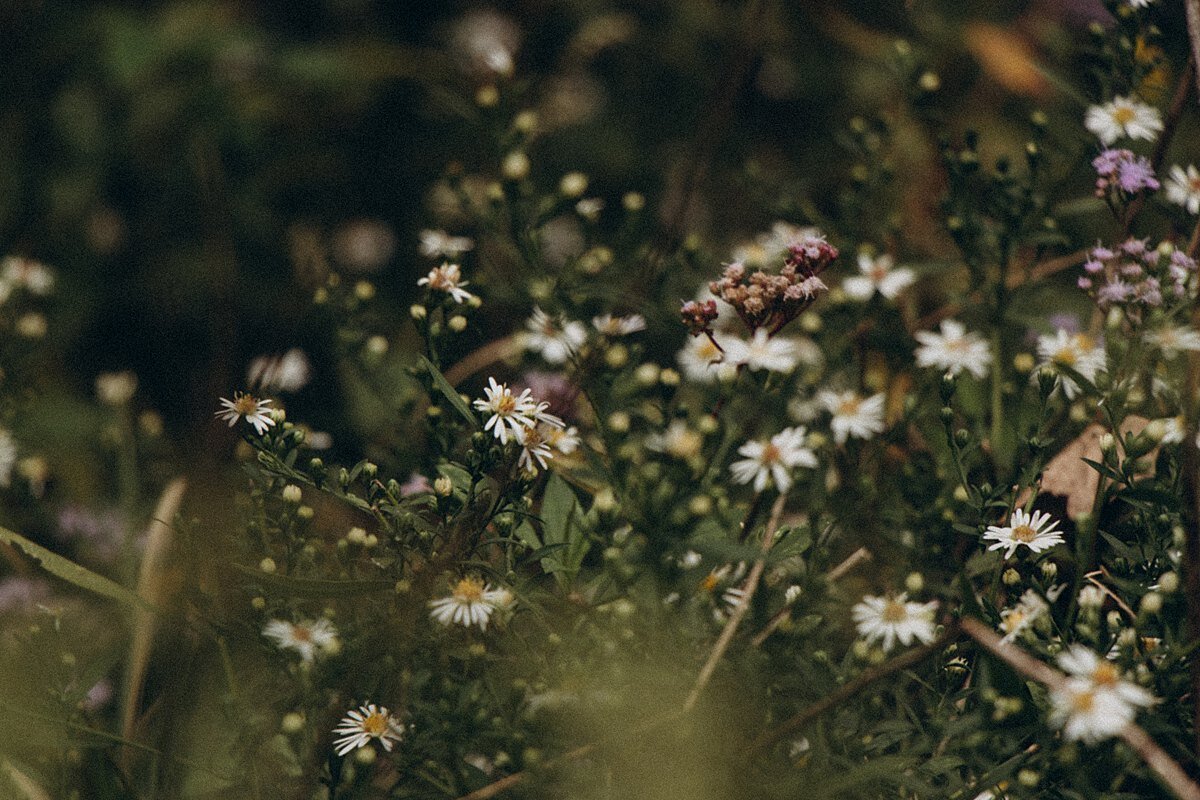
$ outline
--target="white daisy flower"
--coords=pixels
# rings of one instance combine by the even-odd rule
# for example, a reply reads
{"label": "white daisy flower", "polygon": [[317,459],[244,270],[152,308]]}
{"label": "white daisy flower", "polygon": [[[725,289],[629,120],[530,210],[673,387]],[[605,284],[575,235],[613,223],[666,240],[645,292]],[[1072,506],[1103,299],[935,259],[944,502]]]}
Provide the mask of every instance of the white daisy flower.
{"label": "white daisy flower", "polygon": [[553,364],[565,363],[587,339],[587,328],[579,321],[568,321],[561,317],[553,318],[536,306],[527,322],[524,337],[524,345],[526,349],[538,352],[546,362]]}
{"label": "white daisy flower", "polygon": [[265,392],[297,392],[307,384],[311,377],[311,364],[304,351],[298,348],[292,348],[283,354],[274,356],[262,355],[251,361],[247,369],[247,383]]}
{"label": "white daisy flower", "polygon": [[1035,554],[1065,542],[1062,532],[1056,529],[1057,523],[1045,512],[1035,511],[1030,516],[1022,509],[1014,509],[1007,525],[1003,526],[989,526],[982,539],[995,542],[987,549],[992,550],[1007,549],[1004,555],[1005,560],[1011,558],[1020,546],[1028,547]]}
{"label": "white daisy flower", "polygon": [[12,474],[18,460],[18,450],[17,443],[12,433],[6,429],[0,429],[0,487],[8,488],[11,484]]}
{"label": "white daisy flower", "polygon": [[831,427],[835,440],[839,444],[843,444],[851,437],[862,439],[869,439],[885,430],[884,409],[885,396],[881,393],[865,399],[853,391],[839,392],[824,390],[816,398],[819,404],[832,414]]}
{"label": "white daisy flower", "polygon": [[847,278],[843,281],[843,291],[851,298],[862,301],[869,300],[876,291],[889,300],[893,299],[916,280],[915,272],[906,268],[896,268],[893,257],[885,253],[874,258],[868,253],[860,252],[858,256],[858,267],[861,274]]}
{"label": "white daisy flower", "polygon": [[520,427],[515,433],[516,440],[521,446],[521,450],[518,460],[518,466],[529,473],[536,474],[539,468],[545,469],[554,455],[553,451],[544,434],[547,426]]}
{"label": "white daisy flower", "polygon": [[1117,694],[1103,690],[1089,680],[1073,678],[1051,692],[1052,711],[1050,718],[1051,724],[1063,728],[1065,738],[1091,744],[1119,734],[1134,719],[1136,712],[1135,708],[1121,699]]}
{"label": "white daisy flower", "polygon": [[805,447],[806,427],[787,427],[767,441],[752,441],[742,444],[737,453],[747,457],[730,465],[734,480],[744,484],[753,482],[755,492],[762,492],[770,482],[782,493],[787,491],[792,484],[791,470],[796,467],[814,468],[818,466],[818,461],[814,453]]}
{"label": "white daisy flower", "polygon": [[275,425],[275,421],[270,415],[270,399],[258,399],[249,394],[241,392],[235,392],[233,401],[223,398],[218,399],[223,408],[215,413],[215,416],[229,423],[229,427],[233,427],[239,419],[244,418],[256,431],[260,435],[264,435],[267,429]]}
{"label": "white daisy flower", "polygon": [[507,444],[509,435],[518,436],[522,430],[535,426],[539,404],[532,398],[530,389],[524,389],[520,395],[514,395],[507,384],[498,384],[493,377],[489,377],[489,386],[484,388],[485,398],[475,400],[473,405],[476,410],[491,413],[484,426],[485,431],[492,430],[494,435],[503,444]]}
{"label": "white daisy flower", "polygon": [[320,651],[336,650],[338,646],[338,638],[335,626],[327,620],[323,619],[293,623],[278,619],[271,619],[263,628],[263,635],[274,642],[279,649],[290,649],[296,651],[304,662],[312,662]]}
{"label": "white daisy flower", "polygon": [[1163,123],[1159,111],[1155,108],[1140,102],[1133,96],[1117,96],[1111,102],[1101,105],[1092,105],[1087,111],[1084,123],[1086,129],[1098,137],[1103,145],[1108,146],[1123,137],[1153,141],[1163,129]]}
{"label": "white daisy flower", "polygon": [[375,738],[386,751],[391,753],[394,743],[400,741],[403,735],[403,729],[395,717],[391,715],[386,707],[378,707],[373,704],[365,704],[358,709],[349,711],[332,732],[340,737],[333,741],[336,755],[343,756],[367,745]]}
{"label": "white daisy flower", "polygon": [[927,603],[907,602],[907,595],[903,593],[895,597],[865,596],[862,601],[853,607],[852,614],[858,633],[870,643],[879,642],[885,652],[890,651],[897,640],[906,647],[915,640],[928,644],[935,639],[935,625],[934,616],[937,606],[936,600]]}
{"label": "white daisy flower", "polygon": [[474,241],[468,237],[452,236],[443,230],[426,229],[419,232],[421,255],[430,258],[455,258],[474,248]]}
{"label": "white daisy flower", "polygon": [[725,350],[725,360],[730,364],[745,365],[753,369],[761,369],[784,373],[788,373],[795,369],[799,359],[798,349],[795,343],[787,338],[771,337],[766,329],[759,327],[749,341],[731,337],[721,343]]}
{"label": "white daisy flower", "polygon": [[646,326],[645,318],[641,315],[637,314],[615,317],[611,313],[594,317],[592,321],[596,330],[602,334],[611,337],[621,337],[645,330]]}
{"label": "white daisy flower", "polygon": [[1173,359],[1182,352],[1189,351],[1200,351],[1200,332],[1186,326],[1166,328],[1148,333],[1146,337],[1147,341],[1154,346],[1158,347],[1166,358]]}
{"label": "white daisy flower", "polygon": [[1057,659],[1059,667],[1073,678],[1084,679],[1102,691],[1112,692],[1121,698],[1127,704],[1137,707],[1149,707],[1156,702],[1154,695],[1143,687],[1123,679],[1117,666],[1083,645],[1073,644],[1065,651],[1059,654]]}
{"label": "white daisy flower", "polygon": [[1049,608],[1048,603],[1034,589],[1027,589],[1013,607],[1000,610],[1001,618],[1000,627],[1004,634],[1002,641],[1006,643],[1012,642],[1035,623]]}
{"label": "white daisy flower", "polygon": [[496,609],[510,607],[513,602],[512,594],[506,588],[493,589],[477,577],[471,576],[460,579],[453,587],[450,596],[430,601],[431,619],[443,625],[459,624],[467,627],[478,625],[481,630],[486,630],[490,617]]}
{"label": "white daisy flower", "polygon": [[[736,373],[736,365],[725,361],[722,352],[707,335],[688,337],[684,347],[677,353],[677,361],[689,381],[696,383],[710,383],[730,380]],[[717,343],[724,347],[725,337],[717,337]]]}
{"label": "white daisy flower", "polygon": [[[1052,335],[1039,336],[1037,346],[1039,355],[1043,360],[1039,366],[1045,366],[1053,369],[1060,366],[1070,367],[1088,380],[1094,382],[1096,375],[1106,369],[1106,358],[1103,344],[1097,344],[1088,336],[1082,333],[1072,334],[1063,329],[1059,329]],[[1061,384],[1067,399],[1074,399],[1080,391],[1079,387],[1069,376],[1061,375]],[[1034,374],[1036,380],[1037,369]]]}
{"label": "white daisy flower", "polygon": [[917,364],[922,367],[935,367],[946,372],[956,375],[965,370],[977,378],[984,378],[992,361],[992,355],[989,343],[976,334],[967,332],[961,323],[948,318],[940,323],[940,334],[927,331],[917,331],[914,336],[921,345],[915,352]]}
{"label": "white daisy flower", "polygon": [[1184,206],[1191,215],[1200,214],[1200,172],[1195,165],[1189,165],[1185,170],[1182,166],[1176,165],[1170,169],[1170,174],[1163,187],[1168,201]]}
{"label": "white daisy flower", "polygon": [[441,291],[450,295],[455,302],[460,304],[470,302],[475,296],[464,289],[469,282],[461,280],[461,267],[455,263],[446,262],[430,271],[427,276],[418,280],[418,286],[428,286],[432,290]]}

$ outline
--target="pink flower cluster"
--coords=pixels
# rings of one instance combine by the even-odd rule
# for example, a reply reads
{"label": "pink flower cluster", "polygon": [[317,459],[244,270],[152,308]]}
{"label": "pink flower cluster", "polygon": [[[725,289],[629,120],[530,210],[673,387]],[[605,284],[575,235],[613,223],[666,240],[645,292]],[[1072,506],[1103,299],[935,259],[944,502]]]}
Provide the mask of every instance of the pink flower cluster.
{"label": "pink flower cluster", "polygon": [[1114,248],[1098,246],[1091,251],[1084,265],[1085,274],[1078,279],[1078,286],[1092,294],[1100,308],[1105,309],[1115,305],[1126,307],[1158,307],[1164,304],[1164,291],[1171,298],[1182,298],[1188,295],[1190,283],[1197,266],[1196,261],[1180,250],[1172,250],[1166,254],[1150,246],[1146,240],[1132,238]]}
{"label": "pink flower cluster", "polygon": [[1138,156],[1128,149],[1109,148],[1105,150],[1093,160],[1092,165],[1097,170],[1096,197],[1105,197],[1111,190],[1127,195],[1132,195],[1143,190],[1156,190],[1160,188],[1160,182],[1155,178],[1153,167],[1147,158]]}
{"label": "pink flower cluster", "polygon": [[759,270],[749,273],[742,262],[731,263],[726,267],[722,278],[709,284],[709,288],[717,297],[731,305],[745,324],[752,332],[762,327],[773,335],[807,308],[827,287],[818,277],[838,255],[837,249],[828,244],[823,237],[809,235],[801,238],[789,245],[784,265],[778,275]]}

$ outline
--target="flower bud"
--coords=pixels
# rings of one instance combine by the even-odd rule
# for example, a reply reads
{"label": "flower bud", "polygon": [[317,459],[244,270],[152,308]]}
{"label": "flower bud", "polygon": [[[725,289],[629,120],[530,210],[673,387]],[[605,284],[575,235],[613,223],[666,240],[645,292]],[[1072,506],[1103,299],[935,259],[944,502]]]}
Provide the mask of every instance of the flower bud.
{"label": "flower bud", "polygon": [[287,484],[282,491],[282,497],[284,501],[293,504],[297,504],[301,502],[302,496],[302,491],[300,487],[294,484]]}
{"label": "flower bud", "polygon": [[1140,612],[1151,614],[1156,614],[1161,611],[1163,603],[1163,599],[1161,594],[1157,592],[1150,592],[1142,597],[1139,607]]}
{"label": "flower bud", "polygon": [[568,198],[577,198],[583,195],[588,186],[588,180],[587,176],[580,172],[570,172],[563,176],[559,184],[559,192],[564,196]]}
{"label": "flower bud", "polygon": [[501,173],[507,179],[516,181],[524,179],[528,175],[530,168],[530,162],[528,157],[523,151],[514,151],[506,155],[501,166]]}
{"label": "flower bud", "polygon": [[433,486],[435,494],[441,497],[448,497],[452,493],[453,487],[452,480],[447,476],[443,475],[435,479]]}
{"label": "flower bud", "polygon": [[468,322],[465,316],[459,315],[454,315],[448,320],[447,324],[450,330],[457,333],[464,331],[467,327]]}
{"label": "flower bud", "polygon": [[266,557],[260,561],[259,568],[263,573],[272,574],[276,572],[277,568],[276,562],[271,557]]}
{"label": "flower bud", "polygon": [[1019,584],[1021,581],[1020,573],[1015,569],[1010,567],[1005,570],[1002,575],[1002,580],[1005,585],[1012,586]]}

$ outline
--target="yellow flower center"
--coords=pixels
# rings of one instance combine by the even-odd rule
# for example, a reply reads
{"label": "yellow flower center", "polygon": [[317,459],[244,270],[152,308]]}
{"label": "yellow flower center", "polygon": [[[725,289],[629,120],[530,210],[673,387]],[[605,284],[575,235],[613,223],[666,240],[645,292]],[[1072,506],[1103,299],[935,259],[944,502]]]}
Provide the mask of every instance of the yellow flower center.
{"label": "yellow flower center", "polygon": [[1054,361],[1063,365],[1072,366],[1078,361],[1078,354],[1073,347],[1067,346],[1057,351],[1054,356]]}
{"label": "yellow flower center", "polygon": [[1071,695],[1071,706],[1074,711],[1080,713],[1087,713],[1093,709],[1095,701],[1095,697],[1093,691],[1086,691],[1076,692]]}
{"label": "yellow flower center", "polygon": [[862,400],[856,397],[852,397],[839,402],[837,415],[853,415],[858,413]]}
{"label": "yellow flower center", "polygon": [[1012,538],[1020,542],[1029,543],[1035,540],[1038,534],[1037,531],[1028,525],[1020,525],[1012,529]]}
{"label": "yellow flower center", "polygon": [[870,276],[873,282],[878,283],[882,281],[887,275],[889,271],[886,266],[876,263],[871,267]]}
{"label": "yellow flower center", "polygon": [[1002,619],[1001,626],[1006,633],[1010,633],[1019,628],[1026,618],[1026,614],[1020,610],[1014,609]]}
{"label": "yellow flower center", "polygon": [[1112,118],[1119,125],[1124,126],[1132,122],[1136,119],[1136,113],[1131,107],[1119,107],[1113,111]]}
{"label": "yellow flower center", "polygon": [[710,573],[701,581],[700,586],[703,590],[710,593],[714,591],[719,581],[717,577],[714,573]]}
{"label": "yellow flower center", "polygon": [[898,623],[907,620],[907,611],[903,603],[893,600],[886,602],[881,615],[883,620],[890,623]]}
{"label": "yellow flower center", "polygon": [[243,394],[235,397],[234,404],[236,412],[244,417],[258,412],[258,400],[250,394]]}
{"label": "yellow flower center", "polygon": [[484,586],[483,581],[477,578],[469,577],[458,581],[454,588],[452,593],[454,597],[461,601],[472,603],[481,601],[483,596]]}
{"label": "yellow flower center", "polygon": [[513,413],[516,407],[516,399],[510,394],[504,392],[495,403],[495,410],[497,414],[503,416]]}
{"label": "yellow flower center", "polygon": [[311,630],[305,626],[299,625],[292,625],[292,636],[296,641],[304,643],[311,642],[313,638]]}
{"label": "yellow flower center", "polygon": [[1196,193],[1200,193],[1200,174],[1197,177],[1188,179],[1188,185],[1190,192]]}
{"label": "yellow flower center", "polygon": [[373,712],[364,719],[361,725],[363,731],[375,737],[381,737],[388,729],[388,721],[387,716],[378,712]]}
{"label": "yellow flower center", "polygon": [[782,455],[778,447],[772,443],[768,442],[764,447],[760,460],[765,465],[769,465],[774,464],[780,461]]}
{"label": "yellow flower center", "polygon": [[1100,662],[1094,670],[1091,677],[1094,683],[1101,686],[1115,686],[1119,679],[1119,674],[1114,666],[1106,662]]}

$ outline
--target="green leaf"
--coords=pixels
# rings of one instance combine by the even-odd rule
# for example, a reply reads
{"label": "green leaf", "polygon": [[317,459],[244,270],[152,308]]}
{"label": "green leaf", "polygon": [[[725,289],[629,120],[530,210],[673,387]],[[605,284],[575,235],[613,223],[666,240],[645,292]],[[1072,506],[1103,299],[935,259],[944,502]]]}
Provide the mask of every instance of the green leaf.
{"label": "green leaf", "polygon": [[419,356],[418,365],[429,373],[433,385],[445,398],[456,411],[473,427],[478,427],[478,420],[462,398],[437,367],[424,356]]}
{"label": "green leaf", "polygon": [[153,612],[157,610],[131,590],[102,575],[91,571],[66,558],[51,551],[10,530],[0,527],[0,542],[16,547],[38,562],[43,569],[55,576],[87,591],[133,606]]}
{"label": "green leaf", "polygon": [[541,518],[543,531],[542,545],[548,547],[555,545],[563,546],[558,551],[542,559],[543,568],[552,573],[561,586],[565,587],[573,581],[590,546],[582,528],[576,495],[568,483],[555,473],[550,475],[542,501]]}
{"label": "green leaf", "polygon": [[318,598],[349,597],[394,589],[395,582],[386,580],[349,580],[305,578],[268,573],[243,565],[233,564],[234,569],[257,582],[266,590],[295,597]]}

